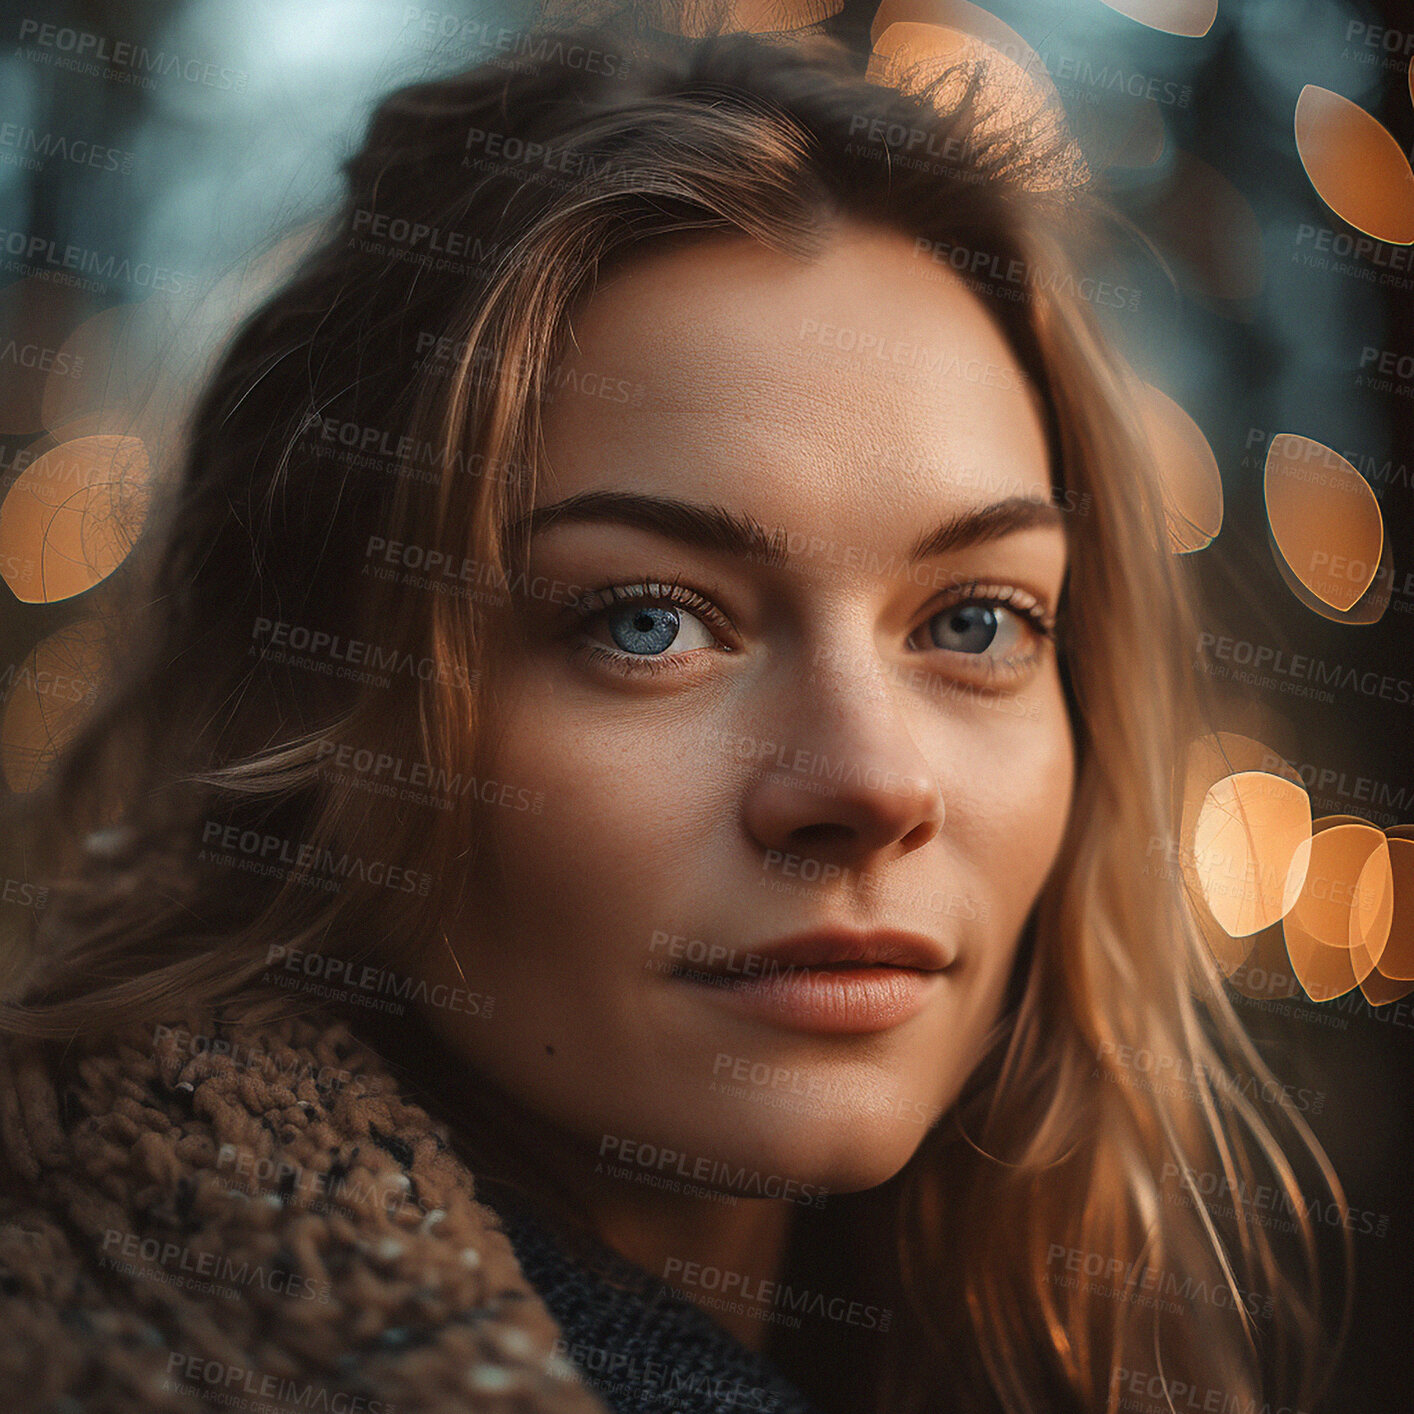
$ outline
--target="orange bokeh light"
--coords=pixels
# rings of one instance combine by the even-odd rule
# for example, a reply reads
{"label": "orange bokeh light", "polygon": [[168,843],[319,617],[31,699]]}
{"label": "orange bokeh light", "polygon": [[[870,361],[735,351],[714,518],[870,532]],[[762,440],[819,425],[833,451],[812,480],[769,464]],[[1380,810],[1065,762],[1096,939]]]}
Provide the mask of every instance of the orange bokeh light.
{"label": "orange bokeh light", "polygon": [[1396,139],[1376,118],[1338,93],[1309,83],[1300,91],[1295,112],[1295,140],[1300,159],[1318,195],[1335,214],[1350,225],[1379,240],[1395,244],[1414,243],[1414,171]]}
{"label": "orange bokeh light", "polygon": [[1295,433],[1280,433],[1272,438],[1265,461],[1264,488],[1268,520],[1276,548],[1293,574],[1310,593],[1339,611],[1349,611],[1373,584],[1384,550],[1384,521],[1372,488],[1349,461],[1321,443]]}
{"label": "orange bokeh light", "polygon": [[1216,18],[1219,0],[1102,0],[1109,8],[1147,27],[1180,37],[1201,37],[1207,34]]}

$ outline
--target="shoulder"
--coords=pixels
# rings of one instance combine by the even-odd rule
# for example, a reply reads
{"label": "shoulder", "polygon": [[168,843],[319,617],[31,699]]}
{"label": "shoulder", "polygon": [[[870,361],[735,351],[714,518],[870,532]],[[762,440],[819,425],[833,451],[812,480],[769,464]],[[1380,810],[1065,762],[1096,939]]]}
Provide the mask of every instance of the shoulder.
{"label": "shoulder", "polygon": [[351,1414],[510,1410],[555,1414],[603,1409],[555,1353],[555,1321],[523,1276],[496,1219],[475,1199],[473,1177],[449,1147],[445,1130],[400,1093],[396,1078],[339,1020],[320,1014],[260,1024],[236,1024],[193,1016],[67,1046],[0,1038],[0,1385],[37,1391],[41,1409],[55,1411],[186,1411],[241,1402]]}

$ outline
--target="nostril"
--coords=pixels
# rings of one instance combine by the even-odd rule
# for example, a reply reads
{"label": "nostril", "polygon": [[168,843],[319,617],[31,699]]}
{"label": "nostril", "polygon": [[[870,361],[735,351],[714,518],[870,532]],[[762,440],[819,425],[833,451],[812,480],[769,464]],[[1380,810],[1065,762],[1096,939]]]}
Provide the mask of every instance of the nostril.
{"label": "nostril", "polygon": [[792,840],[796,845],[827,849],[833,846],[853,843],[857,833],[851,826],[835,822],[817,822],[799,827],[792,831]]}

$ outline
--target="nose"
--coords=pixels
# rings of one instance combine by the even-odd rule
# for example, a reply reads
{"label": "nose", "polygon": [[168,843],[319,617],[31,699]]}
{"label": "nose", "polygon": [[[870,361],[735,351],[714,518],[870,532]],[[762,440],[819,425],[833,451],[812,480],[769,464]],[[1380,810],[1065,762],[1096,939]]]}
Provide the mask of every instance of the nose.
{"label": "nose", "polygon": [[803,692],[797,679],[771,736],[781,744],[766,755],[748,788],[743,811],[746,830],[761,848],[799,854],[858,868],[911,853],[933,840],[942,829],[946,809],[938,779],[914,738],[881,664],[873,654],[854,663],[813,672]]}

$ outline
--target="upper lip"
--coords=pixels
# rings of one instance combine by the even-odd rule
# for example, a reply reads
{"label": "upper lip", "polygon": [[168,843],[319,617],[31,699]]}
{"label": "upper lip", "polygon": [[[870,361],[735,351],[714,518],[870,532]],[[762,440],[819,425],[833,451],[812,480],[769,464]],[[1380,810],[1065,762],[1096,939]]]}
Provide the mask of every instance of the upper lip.
{"label": "upper lip", "polygon": [[941,971],[954,961],[954,954],[939,941],[920,933],[891,929],[858,930],[839,927],[833,927],[803,932],[759,945],[750,950],[778,965],[800,967],[821,967],[836,964],[860,966],[887,966],[926,971]]}

